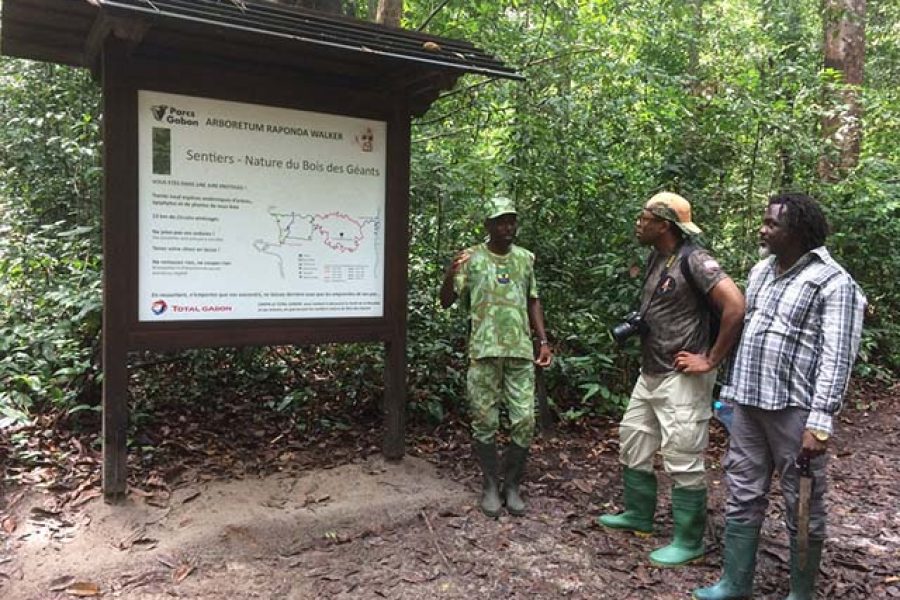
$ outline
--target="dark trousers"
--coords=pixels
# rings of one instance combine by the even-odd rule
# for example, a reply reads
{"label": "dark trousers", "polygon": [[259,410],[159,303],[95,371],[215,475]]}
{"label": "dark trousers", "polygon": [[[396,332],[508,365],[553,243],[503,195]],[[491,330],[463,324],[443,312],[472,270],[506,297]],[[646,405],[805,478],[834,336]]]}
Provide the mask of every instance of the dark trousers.
{"label": "dark trousers", "polygon": [[[797,507],[799,492],[799,475],[795,463],[802,445],[802,437],[809,411],[801,408],[789,408],[772,411],[736,404],[729,446],[724,465],[729,492],[725,518],[747,524],[761,525],[764,520],[773,473],[777,471],[780,477],[782,494],[785,502],[785,522],[792,536],[797,529]],[[826,536],[826,516],[824,498],[827,487],[827,452],[811,460],[813,483],[810,507],[810,540],[824,540]]]}

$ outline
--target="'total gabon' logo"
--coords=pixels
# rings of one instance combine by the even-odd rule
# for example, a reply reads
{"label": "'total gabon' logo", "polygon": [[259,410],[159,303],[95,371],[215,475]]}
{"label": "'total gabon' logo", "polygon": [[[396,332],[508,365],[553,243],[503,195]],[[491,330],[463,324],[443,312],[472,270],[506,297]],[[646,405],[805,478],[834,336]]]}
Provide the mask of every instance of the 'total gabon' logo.
{"label": "'total gabon' logo", "polygon": [[155,316],[159,316],[166,312],[168,306],[166,302],[162,298],[154,301],[151,305],[151,310]]}

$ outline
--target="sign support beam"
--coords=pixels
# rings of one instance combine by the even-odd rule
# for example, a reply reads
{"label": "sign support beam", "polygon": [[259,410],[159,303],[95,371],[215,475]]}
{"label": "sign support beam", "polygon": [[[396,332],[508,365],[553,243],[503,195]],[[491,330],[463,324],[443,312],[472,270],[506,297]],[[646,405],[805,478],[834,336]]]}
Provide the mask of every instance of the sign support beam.
{"label": "sign support beam", "polygon": [[125,308],[129,303],[127,278],[120,276],[134,268],[128,264],[131,255],[128,233],[136,229],[136,189],[133,183],[136,179],[137,159],[134,139],[136,132],[133,94],[127,84],[127,42],[108,35],[103,44],[102,56],[104,117],[103,131],[104,145],[103,249],[104,259],[102,347],[103,384],[102,389],[103,415],[103,491],[106,501],[116,503],[124,501],[127,493],[127,426],[128,422],[127,317]]}

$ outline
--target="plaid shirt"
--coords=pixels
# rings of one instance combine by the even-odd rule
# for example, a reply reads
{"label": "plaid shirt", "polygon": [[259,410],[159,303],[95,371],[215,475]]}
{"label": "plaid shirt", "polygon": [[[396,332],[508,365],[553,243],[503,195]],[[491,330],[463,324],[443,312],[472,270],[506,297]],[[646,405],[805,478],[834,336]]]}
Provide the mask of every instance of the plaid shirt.
{"label": "plaid shirt", "polygon": [[732,383],[721,391],[724,399],[767,410],[799,407],[810,410],[806,428],[832,433],[832,417],[840,411],[852,368],[859,346],[866,300],[860,289],[848,273],[835,262],[823,246],[804,254],[786,273],[776,275],[774,256],[760,262],[750,271],[746,297],[746,312],[742,337],[736,353]]}

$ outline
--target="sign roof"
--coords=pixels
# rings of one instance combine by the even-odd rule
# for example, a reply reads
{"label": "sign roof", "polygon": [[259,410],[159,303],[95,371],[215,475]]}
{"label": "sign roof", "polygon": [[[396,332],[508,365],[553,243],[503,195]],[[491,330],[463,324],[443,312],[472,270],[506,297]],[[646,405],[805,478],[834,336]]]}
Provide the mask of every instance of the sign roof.
{"label": "sign roof", "polygon": [[1,50],[6,55],[91,68],[95,67],[101,39],[111,30],[129,29],[135,38],[135,53],[151,54],[174,50],[228,57],[244,62],[278,63],[286,67],[309,66],[311,61],[318,61],[319,72],[355,65],[359,71],[348,70],[348,75],[372,78],[392,74],[395,81],[398,76],[436,72],[458,75],[472,73],[501,78],[523,79],[516,71],[468,42],[438,37],[422,32],[388,27],[365,21],[277,4],[263,0],[4,0]]}

